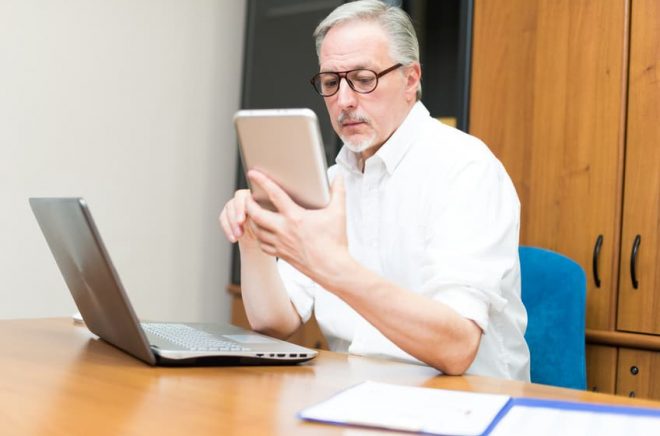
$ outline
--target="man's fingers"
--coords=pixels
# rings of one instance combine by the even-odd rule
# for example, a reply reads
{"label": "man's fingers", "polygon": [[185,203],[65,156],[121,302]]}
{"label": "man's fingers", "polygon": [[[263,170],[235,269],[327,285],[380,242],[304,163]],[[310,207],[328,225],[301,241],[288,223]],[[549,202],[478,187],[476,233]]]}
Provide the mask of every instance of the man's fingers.
{"label": "man's fingers", "polygon": [[246,212],[254,223],[259,227],[272,231],[273,232],[280,217],[275,213],[261,207],[253,198],[250,197],[246,199]]}
{"label": "man's fingers", "polygon": [[234,206],[233,217],[238,223],[243,224],[246,218],[245,210],[247,198],[251,197],[250,191],[246,189],[238,191],[235,196]]}
{"label": "man's fingers", "polygon": [[277,252],[274,246],[268,245],[270,244],[262,243],[260,241],[260,247],[262,251],[266,254],[274,257],[277,256]]}
{"label": "man's fingers", "polygon": [[227,237],[232,243],[237,241],[243,234],[243,227],[242,225],[244,220],[236,220],[236,199],[233,199],[228,201],[223,210],[220,216],[220,223]]}
{"label": "man's fingers", "polygon": [[220,214],[219,219],[220,225],[228,240],[233,243],[237,241],[232,228],[228,221],[227,216],[227,208],[225,207]]}
{"label": "man's fingers", "polygon": [[264,228],[259,226],[253,219],[249,218],[246,222],[250,232],[254,235],[255,239],[259,242],[260,247],[263,252],[272,256],[276,256],[277,252],[275,247],[277,242],[277,238],[273,233],[268,230]]}
{"label": "man's fingers", "polygon": [[250,190],[244,189],[236,192],[233,198],[226,203],[219,217],[219,220],[221,227],[229,241],[235,242],[244,235],[245,228],[244,227],[246,219],[246,202],[248,198],[251,198]]}
{"label": "man's fingers", "polygon": [[345,196],[345,188],[343,176],[337,174],[333,180],[331,186],[331,190],[332,200],[339,199],[343,200]]}
{"label": "man's fingers", "polygon": [[266,193],[269,199],[280,213],[286,213],[294,208],[298,207],[291,199],[288,194],[269,178],[259,171],[254,170],[250,170],[247,175],[252,182],[258,184]]}
{"label": "man's fingers", "polygon": [[277,237],[273,233],[266,229],[258,226],[254,221],[253,224],[250,228],[256,239],[262,244],[267,244],[273,246],[273,247],[277,245]]}
{"label": "man's fingers", "polygon": [[343,178],[341,175],[337,175],[333,180],[331,186],[331,196],[330,207],[338,207],[342,209],[345,208],[345,187]]}
{"label": "man's fingers", "polygon": [[242,234],[242,222],[237,220],[236,211],[236,200],[230,200],[225,207],[226,218],[231,231],[236,241]]}

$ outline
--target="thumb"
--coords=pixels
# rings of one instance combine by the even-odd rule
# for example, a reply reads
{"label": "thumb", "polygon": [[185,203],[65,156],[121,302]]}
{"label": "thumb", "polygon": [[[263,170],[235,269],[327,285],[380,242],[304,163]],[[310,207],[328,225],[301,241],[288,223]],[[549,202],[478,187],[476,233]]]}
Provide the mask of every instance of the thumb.
{"label": "thumb", "polygon": [[331,197],[330,206],[335,207],[338,205],[343,208],[345,204],[345,188],[343,176],[337,175],[333,180],[331,186]]}

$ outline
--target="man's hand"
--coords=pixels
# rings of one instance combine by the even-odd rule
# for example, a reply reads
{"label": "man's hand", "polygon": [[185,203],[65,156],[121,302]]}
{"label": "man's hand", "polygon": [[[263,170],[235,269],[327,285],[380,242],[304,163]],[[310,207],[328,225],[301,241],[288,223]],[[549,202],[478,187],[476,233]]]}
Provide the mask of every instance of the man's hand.
{"label": "man's hand", "polygon": [[[262,187],[277,210],[273,212],[259,206],[248,192],[238,193],[226,206],[220,218],[226,233],[241,243],[241,259],[249,256],[253,261],[242,263],[242,284],[248,317],[253,329],[284,338],[300,326],[301,321],[289,299],[279,278],[273,256],[282,258],[325,289],[339,297],[402,350],[447,374],[461,374],[472,364],[478,350],[482,331],[472,320],[465,318],[444,304],[398,286],[362,266],[350,256],[347,243],[346,226],[345,195],[343,181],[338,177],[333,181],[330,204],[325,209],[309,210],[300,207],[277,185],[262,173],[251,170],[248,174],[250,181]],[[259,249],[243,252],[244,241],[252,241]],[[247,265],[256,267],[248,274],[244,273]]]}
{"label": "man's hand", "polygon": [[249,219],[246,213],[246,204],[248,199],[251,199],[251,194],[249,190],[245,189],[236,191],[234,197],[226,203],[219,217],[220,225],[228,240],[233,243],[240,242],[242,249],[247,248],[258,248],[258,243],[248,224]]}
{"label": "man's hand", "polygon": [[276,259],[262,251],[259,243],[251,229],[254,225],[246,210],[246,206],[249,201],[253,202],[250,190],[238,190],[233,198],[227,202],[220,215],[219,219],[222,229],[229,241],[234,242],[239,242],[241,259],[241,284],[242,298],[248,320],[252,329],[268,335],[284,339],[291,335],[301,324],[301,320],[290,300],[277,270]]}
{"label": "man's hand", "polygon": [[247,173],[251,182],[259,185],[267,194],[272,204],[277,208],[277,212],[272,212],[261,207],[250,197],[246,199],[245,210],[250,218],[250,227],[254,237],[258,240],[263,252],[283,259],[316,282],[322,284],[339,272],[336,267],[341,260],[349,258],[346,229],[345,195],[343,181],[340,177],[334,179],[331,189],[331,201],[326,208],[315,210],[305,209],[299,206],[275,183],[262,173],[253,170]]}

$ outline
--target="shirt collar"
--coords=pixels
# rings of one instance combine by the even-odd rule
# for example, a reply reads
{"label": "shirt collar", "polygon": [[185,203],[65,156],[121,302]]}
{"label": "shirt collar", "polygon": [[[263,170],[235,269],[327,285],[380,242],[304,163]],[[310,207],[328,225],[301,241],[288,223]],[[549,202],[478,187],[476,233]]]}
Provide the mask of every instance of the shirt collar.
{"label": "shirt collar", "polygon": [[[421,120],[429,116],[429,111],[419,100],[411,109],[401,125],[397,128],[391,136],[376,153],[372,158],[377,156],[383,162],[388,173],[391,175],[394,171],[412,145],[419,132],[420,124]],[[336,160],[337,163],[352,172],[361,173],[358,163],[358,158],[357,154],[351,151],[344,145],[338,154]]]}

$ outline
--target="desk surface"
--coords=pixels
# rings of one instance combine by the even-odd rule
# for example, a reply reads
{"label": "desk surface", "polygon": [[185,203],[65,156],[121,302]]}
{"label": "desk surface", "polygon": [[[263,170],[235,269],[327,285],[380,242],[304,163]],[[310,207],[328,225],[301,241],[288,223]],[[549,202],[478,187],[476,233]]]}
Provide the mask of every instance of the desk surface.
{"label": "desk surface", "polygon": [[[36,320],[0,320],[0,421],[6,434],[232,434],[344,434],[353,431],[343,427],[304,422],[296,418],[296,412],[326,398],[340,390],[366,380],[371,380],[409,385],[547,398],[554,398],[616,404],[633,404],[660,407],[657,402],[474,376],[438,376],[437,372],[428,367],[326,352],[307,364],[287,367],[244,367],[156,368],[147,366],[98,339],[83,326],[74,325],[70,319],[40,319]],[[376,430],[360,430],[359,434],[378,434]]]}

